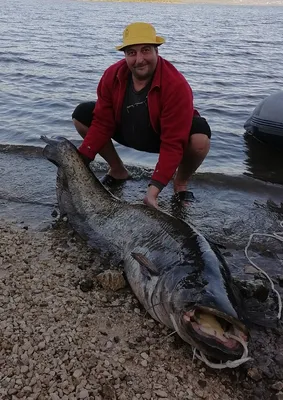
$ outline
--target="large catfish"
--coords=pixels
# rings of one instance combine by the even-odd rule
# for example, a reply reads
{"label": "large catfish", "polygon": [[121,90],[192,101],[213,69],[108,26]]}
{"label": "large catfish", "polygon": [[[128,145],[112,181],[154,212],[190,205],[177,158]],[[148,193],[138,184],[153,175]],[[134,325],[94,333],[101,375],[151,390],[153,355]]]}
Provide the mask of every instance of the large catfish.
{"label": "large catfish", "polygon": [[239,304],[233,291],[229,270],[222,256],[212,248],[208,241],[189,224],[160,210],[154,209],[142,204],[130,204],[115,197],[105,188],[84,163],[75,146],[66,139],[51,139],[41,137],[47,144],[43,150],[44,156],[58,167],[57,184],[57,196],[61,215],[67,215],[69,223],[76,232],[86,239],[91,246],[122,261],[128,282],[137,298],[151,316],[156,320],[177,332],[182,339],[201,352],[203,359],[208,362],[206,356],[233,364],[229,360],[242,360],[238,363],[246,362],[248,333],[246,328],[239,316]]}

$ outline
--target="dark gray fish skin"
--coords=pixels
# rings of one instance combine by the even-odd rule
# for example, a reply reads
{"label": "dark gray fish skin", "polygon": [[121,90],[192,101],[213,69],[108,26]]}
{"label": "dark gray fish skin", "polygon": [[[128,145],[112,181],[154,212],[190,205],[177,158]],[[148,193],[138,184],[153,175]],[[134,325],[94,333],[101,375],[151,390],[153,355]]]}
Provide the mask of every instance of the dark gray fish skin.
{"label": "dark gray fish skin", "polygon": [[246,337],[248,331],[239,319],[237,311],[238,304],[233,292],[230,275],[224,260],[212,250],[207,240],[190,225],[160,210],[153,209],[143,204],[130,204],[117,199],[107,190],[84,164],[75,146],[66,139],[58,141],[41,137],[47,144],[43,152],[44,156],[58,166],[57,195],[61,215],[66,214],[73,229],[86,239],[91,246],[100,250],[106,255],[111,254],[117,262],[123,260],[125,271],[129,284],[140,302],[154,319],[175,330],[186,341],[207,355],[224,361],[239,358],[243,352],[243,347],[236,341],[231,349],[213,337],[197,332],[184,316],[194,312],[204,312],[215,315],[240,331]]}

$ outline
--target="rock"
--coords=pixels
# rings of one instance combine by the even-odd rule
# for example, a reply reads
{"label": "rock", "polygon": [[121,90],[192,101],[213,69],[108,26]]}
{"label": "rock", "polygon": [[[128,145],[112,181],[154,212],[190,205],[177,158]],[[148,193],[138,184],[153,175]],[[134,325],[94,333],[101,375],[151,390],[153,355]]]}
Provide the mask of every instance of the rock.
{"label": "rock", "polygon": [[276,394],[276,399],[279,400],[283,400],[283,392],[280,392]]}
{"label": "rock", "polygon": [[19,391],[17,389],[11,388],[12,389],[8,389],[8,395],[13,395],[17,393]]}
{"label": "rock", "polygon": [[279,381],[275,383],[271,386],[271,390],[272,389],[276,391],[282,391],[283,387],[283,382],[281,381]]}
{"label": "rock", "polygon": [[242,383],[242,387],[247,390],[251,389],[250,388],[250,382],[246,381],[243,381]]}
{"label": "rock", "polygon": [[150,390],[146,390],[142,395],[142,398],[148,400],[150,400],[152,396],[151,393],[151,391]]}
{"label": "rock", "polygon": [[89,396],[88,390],[84,389],[82,389],[79,393],[79,399],[87,399]]}
{"label": "rock", "polygon": [[199,380],[198,383],[199,385],[202,389],[206,387],[207,383],[205,380]]}
{"label": "rock", "polygon": [[114,338],[113,339],[115,343],[119,343],[120,341],[120,337],[118,336],[114,336]]}
{"label": "rock", "polygon": [[147,353],[143,352],[142,354],[141,352],[141,356],[144,360],[148,360],[149,359],[149,355]]}
{"label": "rock", "polygon": [[54,218],[58,217],[58,211],[55,209],[54,209],[51,214],[52,217]]}
{"label": "rock", "polygon": [[281,354],[279,354],[275,356],[275,359],[274,359],[277,364],[283,367],[283,355]]}
{"label": "rock", "polygon": [[81,290],[84,292],[87,292],[92,290],[94,286],[93,281],[90,279],[86,279],[82,281],[81,281],[79,285]]}
{"label": "rock", "polygon": [[50,395],[50,399],[53,400],[60,400],[60,398],[58,394],[56,393],[51,393]]}
{"label": "rock", "polygon": [[226,235],[229,236],[233,234],[233,231],[231,227],[227,226],[223,226],[223,230]]}
{"label": "rock", "polygon": [[15,354],[17,354],[19,349],[19,345],[17,343],[13,346],[12,351],[12,353]]}
{"label": "rock", "polygon": [[246,265],[244,268],[244,272],[247,274],[254,274],[252,275],[259,273],[259,271],[253,266],[249,264],[250,265]]}
{"label": "rock", "polygon": [[254,293],[253,297],[262,302],[265,302],[267,299],[269,295],[269,289],[260,281],[261,282],[256,289]]}
{"label": "rock", "polygon": [[103,400],[115,400],[117,399],[116,392],[114,388],[111,384],[104,384],[102,387],[101,393]]}
{"label": "rock", "polygon": [[266,301],[267,298],[269,294],[269,288],[267,287],[265,282],[264,282],[260,279],[248,280],[250,281],[240,280],[236,278],[234,280],[236,283],[241,289],[245,294],[246,297],[253,297],[262,302]]}
{"label": "rock", "polygon": [[83,370],[77,369],[73,372],[73,377],[77,379],[82,376],[82,371]]}
{"label": "rock", "polygon": [[0,269],[0,279],[4,279],[8,274],[8,271],[3,269]]}
{"label": "rock", "polygon": [[46,345],[45,341],[41,341],[38,345],[38,348],[42,350],[43,349],[44,349]]}
{"label": "rock", "polygon": [[116,291],[125,287],[126,286],[126,282],[123,275],[121,271],[111,270],[109,269],[97,275],[96,278],[100,284],[103,288],[109,290]]}
{"label": "rock", "polygon": [[143,360],[142,359],[141,364],[143,367],[147,367],[148,363],[147,364],[147,360]]}
{"label": "rock", "polygon": [[27,373],[29,371],[29,367],[25,365],[24,364],[21,368],[21,373]]}
{"label": "rock", "polygon": [[250,368],[247,373],[248,376],[253,380],[257,382],[261,380],[262,378],[262,373],[259,369],[255,368]]}
{"label": "rock", "polygon": [[166,398],[168,397],[167,392],[166,392],[162,390],[154,390],[154,392],[158,397],[162,398]]}
{"label": "rock", "polygon": [[113,347],[113,343],[111,341],[107,341],[106,345],[106,349],[109,349]]}

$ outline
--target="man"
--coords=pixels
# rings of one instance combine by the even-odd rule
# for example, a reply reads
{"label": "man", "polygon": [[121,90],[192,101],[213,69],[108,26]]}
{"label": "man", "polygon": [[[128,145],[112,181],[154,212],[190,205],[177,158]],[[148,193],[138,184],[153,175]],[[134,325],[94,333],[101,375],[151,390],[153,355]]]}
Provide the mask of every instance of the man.
{"label": "man", "polygon": [[111,138],[123,145],[142,151],[159,153],[159,158],[145,194],[144,201],[148,206],[158,207],[157,197],[161,191],[169,182],[176,172],[174,179],[174,190],[180,201],[186,202],[192,200],[193,196],[187,189],[189,179],[204,160],[209,150],[211,132],[208,124],[193,107],[193,96],[191,88],[182,74],[170,63],[158,55],[158,47],[166,41],[156,34],[154,27],[150,24],[142,22],[136,22],[127,26],[123,34],[123,43],[115,49],[124,52],[126,58],[110,66],[104,73],[98,85],[97,92],[98,99],[96,103],[82,103],[75,110],[72,116],[74,124],[77,130],[84,139],[78,150],[87,164],[99,153],[110,166],[108,173],[102,180],[104,184],[110,186],[117,182],[129,178],[129,174],[113,145]]}

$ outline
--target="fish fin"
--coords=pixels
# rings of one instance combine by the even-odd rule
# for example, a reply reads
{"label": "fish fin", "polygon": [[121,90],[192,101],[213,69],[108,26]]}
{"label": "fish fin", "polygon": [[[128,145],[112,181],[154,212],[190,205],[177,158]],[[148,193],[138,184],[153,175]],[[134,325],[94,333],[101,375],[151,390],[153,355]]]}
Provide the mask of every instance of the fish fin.
{"label": "fish fin", "polygon": [[148,271],[152,274],[155,275],[159,275],[159,271],[155,264],[143,255],[144,254],[132,252],[131,255],[140,265],[140,266]]}

